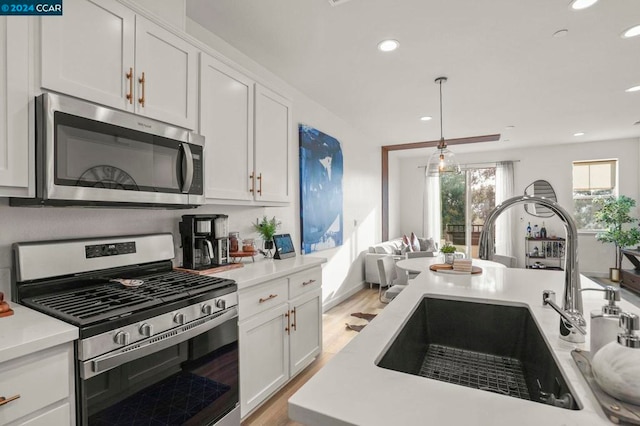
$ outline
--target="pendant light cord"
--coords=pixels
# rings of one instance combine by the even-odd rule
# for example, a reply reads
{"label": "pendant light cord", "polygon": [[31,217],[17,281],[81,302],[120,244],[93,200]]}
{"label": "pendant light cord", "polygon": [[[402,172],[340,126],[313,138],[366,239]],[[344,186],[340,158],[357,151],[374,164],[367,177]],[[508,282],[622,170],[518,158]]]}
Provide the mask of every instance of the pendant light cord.
{"label": "pendant light cord", "polygon": [[442,91],[442,80],[439,81],[440,101],[440,124],[441,136],[440,141],[441,145],[443,140],[444,140],[443,135],[443,115],[442,110],[443,112]]}

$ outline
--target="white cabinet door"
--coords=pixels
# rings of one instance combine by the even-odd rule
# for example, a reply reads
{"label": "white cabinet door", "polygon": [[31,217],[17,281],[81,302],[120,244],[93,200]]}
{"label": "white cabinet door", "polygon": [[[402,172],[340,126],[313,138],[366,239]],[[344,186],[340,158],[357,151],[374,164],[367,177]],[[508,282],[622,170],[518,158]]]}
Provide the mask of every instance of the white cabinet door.
{"label": "white cabinet door", "polygon": [[289,376],[289,305],[285,303],[270,310],[254,316],[239,324],[241,411],[241,416],[245,416],[288,380]]}
{"label": "white cabinet door", "polygon": [[197,128],[197,49],[183,39],[140,16],[136,16],[136,59],[135,68],[137,92],[136,113],[193,130]]}
{"label": "white cabinet door", "polygon": [[289,151],[291,136],[292,115],[291,108],[291,102],[267,88],[256,84],[255,95],[255,171],[257,175],[256,188],[256,199],[262,201],[289,202],[291,198],[289,183],[290,174],[289,163]]}
{"label": "white cabinet door", "polygon": [[250,190],[252,182],[250,176],[253,172],[253,81],[247,77],[208,55],[201,53],[200,58],[200,132],[205,138],[205,196],[210,199],[245,200],[253,200],[253,194]]}
{"label": "white cabinet door", "polygon": [[322,305],[321,288],[307,293],[290,302],[291,327],[290,344],[290,375],[293,376],[306,367],[317,356],[321,353],[322,347]]}
{"label": "white cabinet door", "polygon": [[13,16],[9,17],[3,16],[0,20],[0,196],[29,196],[29,159],[30,134],[29,113],[30,104],[29,87],[29,18]]}
{"label": "white cabinet door", "polygon": [[131,10],[114,0],[66,0],[63,16],[52,19],[48,17],[41,18],[41,86],[46,89],[67,94],[115,108],[133,111],[134,94],[131,92],[133,75],[129,73],[134,68],[134,39],[135,15]]}

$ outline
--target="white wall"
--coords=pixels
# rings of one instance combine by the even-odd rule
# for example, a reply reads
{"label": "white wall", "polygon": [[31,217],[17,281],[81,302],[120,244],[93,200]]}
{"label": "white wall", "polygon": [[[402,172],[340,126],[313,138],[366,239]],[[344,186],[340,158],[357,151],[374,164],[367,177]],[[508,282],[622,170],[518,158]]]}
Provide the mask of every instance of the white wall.
{"label": "white wall", "polygon": [[[621,140],[546,146],[542,148],[508,149],[497,151],[475,152],[459,152],[452,148],[461,164],[513,160],[519,160],[514,166],[516,195],[523,193],[526,186],[538,179],[548,180],[554,188],[560,204],[571,213],[573,211],[572,194],[572,161],[617,158],[619,162],[619,194],[630,196],[640,203],[640,175],[638,171],[640,162],[640,147],[638,138]],[[418,188],[422,188],[423,170],[417,167],[426,163],[427,157],[417,158],[404,158],[399,167],[403,170],[401,201],[405,214],[404,223],[398,225],[403,233],[412,232],[420,220],[422,198],[417,196]],[[604,276],[608,273],[608,268],[614,266],[614,247],[610,244],[603,244],[595,240],[594,233],[581,233],[579,237],[579,260],[582,273]],[[519,259],[519,266],[524,266],[524,235],[528,220],[541,226],[543,219],[534,217],[526,213],[522,206],[515,206],[516,216],[513,232],[515,240],[515,249]],[[544,219],[550,234],[555,232],[560,236],[564,234],[561,222],[556,218]],[[632,267],[625,261],[623,268]]]}

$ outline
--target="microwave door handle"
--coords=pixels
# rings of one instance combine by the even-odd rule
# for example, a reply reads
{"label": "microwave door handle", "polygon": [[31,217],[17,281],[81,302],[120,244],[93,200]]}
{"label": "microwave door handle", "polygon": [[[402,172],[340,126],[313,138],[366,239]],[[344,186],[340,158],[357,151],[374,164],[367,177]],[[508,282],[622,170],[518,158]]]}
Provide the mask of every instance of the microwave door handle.
{"label": "microwave door handle", "polygon": [[182,168],[181,166],[182,178],[183,184],[181,189],[182,193],[188,193],[191,187],[193,179],[194,171],[194,167],[193,156],[189,144],[183,142],[180,146],[184,152],[184,156],[182,158]]}

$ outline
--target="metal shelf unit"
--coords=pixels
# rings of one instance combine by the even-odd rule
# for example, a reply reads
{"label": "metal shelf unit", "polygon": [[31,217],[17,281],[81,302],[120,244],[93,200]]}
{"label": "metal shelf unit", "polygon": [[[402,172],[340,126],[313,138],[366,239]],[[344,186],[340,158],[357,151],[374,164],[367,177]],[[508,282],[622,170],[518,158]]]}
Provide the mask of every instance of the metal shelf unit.
{"label": "metal shelf unit", "polygon": [[543,238],[525,237],[525,267],[529,269],[563,270],[564,264],[566,242],[564,238]]}

